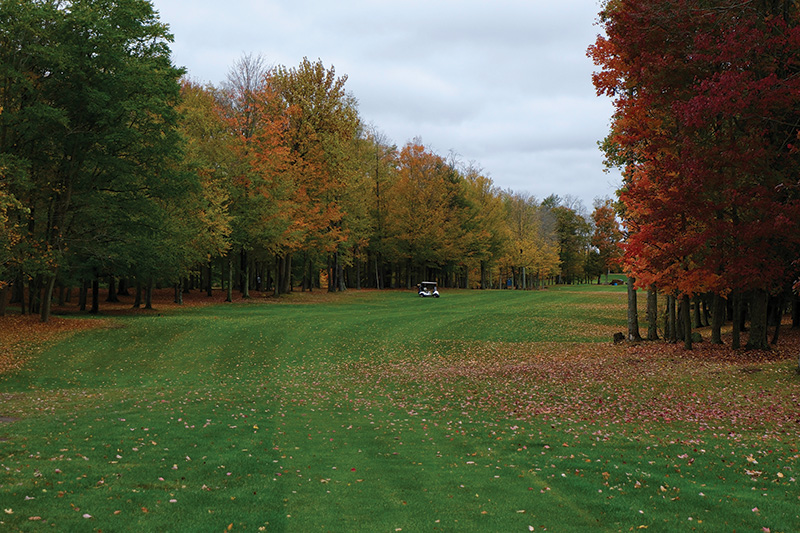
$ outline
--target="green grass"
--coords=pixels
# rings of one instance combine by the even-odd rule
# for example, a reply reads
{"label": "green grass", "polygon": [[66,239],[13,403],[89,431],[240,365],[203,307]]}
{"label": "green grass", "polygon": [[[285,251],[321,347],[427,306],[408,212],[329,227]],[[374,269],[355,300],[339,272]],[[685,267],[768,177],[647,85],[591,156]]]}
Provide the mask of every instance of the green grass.
{"label": "green grass", "polygon": [[146,316],[118,317],[111,328],[78,333],[35,354],[24,371],[0,377],[1,415],[18,419],[0,428],[0,529],[30,531],[440,531],[626,531],[644,526],[656,531],[795,531],[800,529],[800,492],[794,479],[798,457],[798,381],[791,361],[777,355],[758,359],[729,360],[710,354],[685,354],[664,344],[627,348],[609,346],[611,334],[624,328],[625,287],[580,287],[530,291],[445,291],[441,299],[422,299],[405,292],[354,292],[308,304],[301,295],[280,303],[212,306]]}

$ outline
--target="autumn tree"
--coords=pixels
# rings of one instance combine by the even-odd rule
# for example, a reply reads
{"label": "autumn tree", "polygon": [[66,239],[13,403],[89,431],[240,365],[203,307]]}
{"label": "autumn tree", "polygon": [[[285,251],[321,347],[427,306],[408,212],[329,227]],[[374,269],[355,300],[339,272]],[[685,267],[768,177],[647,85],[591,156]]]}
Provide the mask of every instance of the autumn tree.
{"label": "autumn tree", "polygon": [[228,125],[219,112],[219,91],[211,86],[202,86],[189,80],[183,80],[181,88],[181,102],[177,110],[181,113],[180,130],[184,139],[184,153],[181,162],[182,170],[197,175],[199,187],[196,194],[192,196],[187,206],[186,219],[194,222],[189,245],[197,252],[200,263],[205,263],[206,273],[206,289],[210,295],[212,280],[212,267],[214,260],[225,256],[231,246],[232,219],[231,208],[231,176],[236,158],[235,137],[228,134]]}
{"label": "autumn tree", "polygon": [[397,147],[389,142],[385,134],[372,127],[364,132],[363,144],[365,145],[364,153],[363,171],[371,180],[369,188],[372,198],[365,201],[369,208],[369,218],[371,222],[371,230],[369,238],[369,253],[372,258],[372,268],[374,272],[376,288],[382,289],[387,286],[386,244],[387,234],[387,216],[390,206],[386,201],[390,194],[390,189],[396,180],[397,170]]}
{"label": "autumn tree", "polygon": [[[600,17],[606,32],[589,51],[602,70],[594,76],[598,92],[614,97],[616,109],[611,133],[605,145],[609,160],[624,167],[625,185],[619,197],[625,206],[625,222],[630,232],[624,259],[642,287],[656,284],[662,291],[679,296],[688,310],[687,298],[709,291],[723,297],[749,294],[751,303],[750,348],[766,348],[766,299],[769,292],[782,290],[793,274],[790,259],[796,256],[798,244],[798,202],[796,189],[788,177],[797,173],[798,159],[793,143],[797,137],[798,81],[797,73],[798,13],[794,2],[706,2],[699,6],[686,1],[614,0],[606,3]],[[683,314],[686,347],[691,347],[690,322]]]}
{"label": "autumn tree", "polygon": [[531,280],[535,279],[540,283],[546,277],[558,273],[560,268],[559,241],[554,218],[550,209],[542,205],[533,197],[526,193],[515,193],[507,190],[503,196],[506,214],[506,222],[509,229],[510,241],[504,257],[504,262],[515,274],[516,286],[525,289],[528,283],[529,275]]}
{"label": "autumn tree", "polygon": [[591,244],[597,251],[598,264],[606,274],[606,282],[611,268],[618,268],[622,253],[621,247],[622,235],[613,202],[609,199],[595,201],[594,211],[591,216],[594,228],[591,239]]}
{"label": "autumn tree", "polygon": [[585,210],[579,200],[569,197],[562,199],[555,195],[551,195],[542,202],[542,206],[546,208],[555,220],[555,229],[558,240],[560,267],[560,283],[571,283],[582,278],[585,273],[584,266],[591,233],[591,227],[584,215]]}
{"label": "autumn tree", "polygon": [[[333,290],[343,290],[345,286],[343,271],[346,260],[347,231],[343,224],[342,198],[353,178],[354,168],[350,159],[359,124],[355,99],[345,91],[346,76],[337,76],[334,68],[325,68],[321,61],[312,62],[305,58],[297,68],[278,67],[269,80],[271,87],[284,104],[288,119],[285,140],[290,160],[289,177],[292,183],[294,209],[293,222],[295,231],[301,236],[303,246],[320,250],[328,254],[328,265],[331,275],[329,287]],[[280,258],[281,262],[290,264],[294,249],[287,248]],[[288,274],[282,281],[282,292],[289,289]]]}
{"label": "autumn tree", "polygon": [[[473,165],[469,165],[463,175],[464,196],[466,200],[464,212],[461,223],[464,229],[464,265],[467,273],[477,269],[479,276],[480,288],[485,289],[491,287],[490,276],[491,269],[501,260],[509,246],[510,238],[503,202],[502,191],[494,185],[493,181]],[[464,286],[468,288],[471,284],[468,279]]]}

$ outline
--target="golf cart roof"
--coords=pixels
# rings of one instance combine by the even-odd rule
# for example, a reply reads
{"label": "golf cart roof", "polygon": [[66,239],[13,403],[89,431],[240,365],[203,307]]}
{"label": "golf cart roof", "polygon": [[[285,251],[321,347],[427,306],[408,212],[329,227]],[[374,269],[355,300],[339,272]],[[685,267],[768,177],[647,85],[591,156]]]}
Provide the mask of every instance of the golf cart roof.
{"label": "golf cart roof", "polygon": [[420,283],[420,285],[427,286],[436,286],[437,284],[437,282],[424,281]]}

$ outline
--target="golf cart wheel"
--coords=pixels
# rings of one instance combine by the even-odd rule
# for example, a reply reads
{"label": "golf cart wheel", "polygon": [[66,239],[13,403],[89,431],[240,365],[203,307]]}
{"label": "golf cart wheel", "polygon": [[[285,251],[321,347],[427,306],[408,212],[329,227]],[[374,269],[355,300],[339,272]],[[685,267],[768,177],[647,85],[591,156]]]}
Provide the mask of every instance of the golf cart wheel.
{"label": "golf cart wheel", "polygon": [[436,298],[439,298],[440,295],[438,294],[434,294],[435,299]]}

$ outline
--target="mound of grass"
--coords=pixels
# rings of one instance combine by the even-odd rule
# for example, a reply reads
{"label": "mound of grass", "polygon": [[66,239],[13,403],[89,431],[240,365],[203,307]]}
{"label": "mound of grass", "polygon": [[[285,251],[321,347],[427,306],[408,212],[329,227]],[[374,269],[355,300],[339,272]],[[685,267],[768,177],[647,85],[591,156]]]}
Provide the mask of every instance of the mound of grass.
{"label": "mound of grass", "polygon": [[25,367],[0,376],[5,422],[0,427],[0,527],[10,530],[197,531],[232,530],[261,531],[391,531],[450,530],[520,531],[723,530],[800,530],[797,481],[798,381],[790,354],[799,347],[796,335],[786,336],[782,349],[768,354],[730,354],[706,344],[690,354],[668,345],[613,346],[608,340],[624,323],[625,288],[583,287],[531,292],[448,291],[439,299],[421,299],[404,292],[353,292],[335,297],[294,295],[282,303],[219,305],[117,317],[31,353]]}

